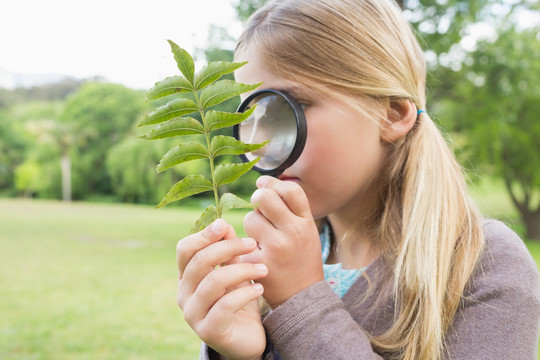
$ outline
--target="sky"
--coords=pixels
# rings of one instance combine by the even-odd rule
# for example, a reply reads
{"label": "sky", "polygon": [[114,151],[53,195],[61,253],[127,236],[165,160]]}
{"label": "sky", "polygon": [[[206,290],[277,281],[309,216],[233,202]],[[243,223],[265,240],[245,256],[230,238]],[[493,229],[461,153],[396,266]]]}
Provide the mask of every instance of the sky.
{"label": "sky", "polygon": [[164,78],[178,73],[167,39],[172,40],[192,54],[195,47],[204,48],[207,42],[207,35],[210,24],[225,26],[234,37],[239,35],[242,27],[229,0],[41,0],[0,0],[0,68],[19,74],[64,74],[79,78],[100,76],[111,82],[119,83],[135,89],[148,89],[156,82]]}
{"label": "sky", "polygon": [[[236,17],[230,0],[0,0],[0,69],[19,74],[57,74],[83,78],[99,76],[111,82],[120,83],[135,89],[148,89],[156,82],[164,78],[178,73],[167,39],[171,39],[191,53],[197,48],[206,48],[209,24],[224,26],[234,38],[240,34],[242,26]],[[538,16],[528,19],[523,15],[523,22],[538,23]]]}

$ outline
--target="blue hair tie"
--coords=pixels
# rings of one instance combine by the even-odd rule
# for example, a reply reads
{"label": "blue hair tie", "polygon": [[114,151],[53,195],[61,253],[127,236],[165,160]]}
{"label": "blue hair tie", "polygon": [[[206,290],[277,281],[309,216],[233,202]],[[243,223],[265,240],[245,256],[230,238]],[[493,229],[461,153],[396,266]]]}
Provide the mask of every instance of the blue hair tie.
{"label": "blue hair tie", "polygon": [[417,113],[417,115],[420,115],[422,113],[426,113],[426,111],[421,109],[422,110],[418,110]]}

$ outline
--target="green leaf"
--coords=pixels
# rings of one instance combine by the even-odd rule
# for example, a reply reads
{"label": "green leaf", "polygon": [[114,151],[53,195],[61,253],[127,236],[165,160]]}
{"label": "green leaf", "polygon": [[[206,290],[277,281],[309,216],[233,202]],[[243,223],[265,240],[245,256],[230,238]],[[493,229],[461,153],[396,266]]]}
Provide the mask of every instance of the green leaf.
{"label": "green leaf", "polygon": [[211,62],[204,67],[195,75],[195,80],[194,87],[197,91],[207,86],[217,80],[222,76],[230,73],[241,67],[247,63],[247,62],[236,63],[232,62],[221,61]]}
{"label": "green leaf", "polygon": [[171,76],[173,77],[168,77],[161,81],[156,83],[147,93],[147,100],[153,100],[161,98],[172,94],[193,91],[193,86],[189,83],[185,77],[181,76]]}
{"label": "green leaf", "polygon": [[179,118],[173,119],[159,125],[146,134],[140,137],[144,139],[152,140],[178,136],[201,134],[205,134],[205,129],[201,123],[195,119],[190,117],[183,117]]}
{"label": "green leaf", "polygon": [[211,181],[207,179],[201,175],[190,175],[175,184],[157,206],[159,208],[160,208],[172,202],[200,193],[213,190]]}
{"label": "green leaf", "polygon": [[215,220],[218,218],[217,208],[213,205],[209,205],[203,212],[190,231],[190,235],[191,234],[198,232],[202,230],[209,225]]}
{"label": "green leaf", "polygon": [[222,164],[217,166],[214,171],[214,176],[215,186],[218,187],[225,184],[230,183],[234,181],[247,172],[255,165],[259,158],[257,158],[249,162],[234,164]]}
{"label": "green leaf", "polygon": [[138,126],[148,125],[161,123],[171,119],[192,113],[199,110],[198,106],[191,100],[182,98],[170,101],[166,104],[155,109],[149,114],[144,117]]}
{"label": "green leaf", "polygon": [[242,113],[236,113],[224,112],[212,110],[208,111],[205,115],[205,121],[208,131],[210,131],[232,126],[240,123],[247,119],[253,112],[256,106],[254,106]]}
{"label": "green leaf", "polygon": [[261,148],[269,142],[258,144],[247,144],[234,138],[229,136],[217,135],[212,138],[210,149],[211,148],[210,153],[212,157],[215,157],[226,154],[233,155],[243,154],[254,151]]}
{"label": "green leaf", "polygon": [[169,39],[168,41],[171,47],[171,51],[173,52],[175,60],[179,69],[184,76],[191,85],[193,85],[194,75],[195,68],[193,59],[189,53],[185,50]]}
{"label": "green leaf", "polygon": [[230,80],[220,80],[204,88],[201,92],[200,100],[200,104],[203,109],[213,106],[246,92],[253,90],[260,86],[260,84],[256,84],[250,85],[240,83]]}
{"label": "green leaf", "polygon": [[208,152],[206,148],[199,143],[190,141],[191,142],[184,142],[173,148],[166,153],[163,157],[160,162],[156,167],[158,173],[163,171],[173,166],[189,161],[204,158],[208,158]]}
{"label": "green leaf", "polygon": [[250,209],[254,208],[254,205],[246,201],[231,193],[226,193],[221,196],[220,203],[220,208],[221,214],[232,209]]}

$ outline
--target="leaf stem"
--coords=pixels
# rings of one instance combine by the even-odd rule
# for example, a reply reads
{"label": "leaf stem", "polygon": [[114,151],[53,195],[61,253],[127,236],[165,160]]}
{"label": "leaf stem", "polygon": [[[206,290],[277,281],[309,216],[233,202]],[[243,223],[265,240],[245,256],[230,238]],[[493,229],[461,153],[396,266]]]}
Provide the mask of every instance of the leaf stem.
{"label": "leaf stem", "polygon": [[214,170],[215,166],[214,161],[214,155],[211,150],[211,145],[210,132],[207,127],[206,122],[204,111],[205,109],[201,107],[199,96],[197,91],[195,89],[193,92],[195,97],[201,118],[204,128],[204,133],[205,135],[207,148],[209,156],[210,168],[213,189],[218,218],[221,218],[222,214],[220,207],[218,190],[215,179]]}

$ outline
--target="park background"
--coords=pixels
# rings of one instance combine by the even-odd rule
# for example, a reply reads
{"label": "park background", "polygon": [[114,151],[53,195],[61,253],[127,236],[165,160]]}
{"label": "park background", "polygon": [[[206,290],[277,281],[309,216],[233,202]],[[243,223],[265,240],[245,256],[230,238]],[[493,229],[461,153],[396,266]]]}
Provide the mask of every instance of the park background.
{"label": "park background", "polygon": [[[157,104],[145,102],[145,91],[159,80],[178,73],[165,39],[173,40],[195,55],[198,68],[207,61],[231,60],[236,37],[248,15],[266,1],[256,0],[153,1],[96,1],[93,5],[76,1],[35,2],[28,0],[0,6],[0,177],[0,359],[195,359],[200,343],[184,322],[175,302],[176,279],[175,248],[211,198],[197,196],[159,210],[153,208],[173,184],[188,173],[208,171],[204,162],[191,162],[157,175],[154,167],[175,140],[149,142],[137,137],[142,134],[135,124]],[[503,220],[521,235],[536,261],[540,264],[540,67],[540,1],[519,0],[425,0],[399,2],[417,32],[428,62],[428,112],[445,132],[468,177],[472,196],[486,216]],[[255,174],[249,174],[227,189],[247,198],[254,189]],[[228,214],[227,218],[241,234],[242,211]],[[228,111],[237,108],[238,98],[223,105]],[[27,35],[17,41],[19,32]]]}

